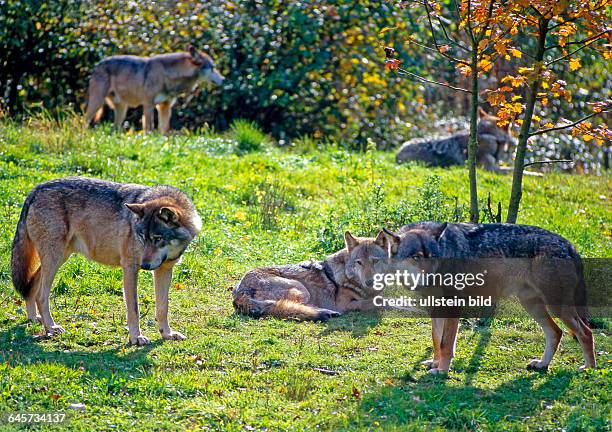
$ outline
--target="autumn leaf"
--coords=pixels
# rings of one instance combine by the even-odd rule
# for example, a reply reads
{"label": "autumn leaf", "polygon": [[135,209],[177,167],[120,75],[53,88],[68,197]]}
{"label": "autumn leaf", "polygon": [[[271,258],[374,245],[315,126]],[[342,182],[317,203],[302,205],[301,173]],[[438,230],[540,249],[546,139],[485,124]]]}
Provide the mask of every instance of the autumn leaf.
{"label": "autumn leaf", "polygon": [[491,61],[488,59],[484,59],[479,62],[479,67],[483,70],[481,71],[487,72],[491,70],[493,65]]}
{"label": "autumn leaf", "polygon": [[581,66],[580,59],[576,58],[571,58],[569,62],[570,67],[570,71],[574,71],[579,69]]}
{"label": "autumn leaf", "polygon": [[549,128],[553,128],[554,126],[554,124],[550,122],[549,122],[545,124],[544,127]]}
{"label": "autumn leaf", "polygon": [[394,30],[398,28],[397,26],[393,27],[384,27],[379,33],[379,35],[383,35],[385,33],[389,31]]}
{"label": "autumn leaf", "polygon": [[450,51],[450,46],[448,45],[443,45],[439,46],[439,51],[440,53],[444,53],[448,51],[449,49]]}
{"label": "autumn leaf", "polygon": [[388,59],[386,60],[385,61],[385,69],[388,70],[397,70],[399,67],[401,63],[401,61],[397,59]]}
{"label": "autumn leaf", "polygon": [[463,65],[458,65],[457,68],[461,74],[465,76],[469,76],[471,73],[471,67],[467,65],[465,65],[461,64]]}
{"label": "autumn leaf", "polygon": [[585,142],[589,142],[589,141],[593,140],[594,137],[592,135],[588,134],[583,134],[582,137],[583,138]]}
{"label": "autumn leaf", "polygon": [[513,48],[511,48],[508,50],[514,57],[519,58],[523,57],[522,56],[522,52],[517,49]]}

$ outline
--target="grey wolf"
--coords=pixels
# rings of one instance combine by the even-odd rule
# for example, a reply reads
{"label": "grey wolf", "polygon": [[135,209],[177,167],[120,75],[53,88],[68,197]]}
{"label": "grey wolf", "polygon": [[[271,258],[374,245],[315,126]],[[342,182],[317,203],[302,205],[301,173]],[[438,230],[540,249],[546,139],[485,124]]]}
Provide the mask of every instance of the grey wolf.
{"label": "grey wolf", "polygon": [[28,319],[42,323],[49,335],[64,332],[63,328],[55,323],[50,312],[49,297],[56,272],[72,253],[79,253],[90,259],[106,265],[122,267],[123,273],[123,287],[130,343],[141,345],[149,343],[149,339],[141,334],[137,298],[138,269],[153,270],[156,299],[156,318],[162,338],[180,340],[186,337],[171,329],[168,323],[168,294],[173,269],[188,245],[201,229],[201,221],[192,203],[186,195],[178,189],[167,186],[148,187],[134,184],[123,184],[82,177],[69,177],[40,184],[31,191],[25,200],[13,241],[11,262],[13,283],[17,291],[25,298]]}
{"label": "grey wolf", "polygon": [[153,130],[153,108],[156,107],[158,114],[158,123],[160,134],[169,132],[172,107],[179,95],[193,91],[198,84],[207,80],[220,86],[225,79],[217,70],[211,57],[190,44],[186,48],[186,52],[158,55],[150,57],[141,57],[124,55],[108,57],[96,65],[89,83],[86,116],[86,125],[89,126],[93,120],[99,121],[103,111],[104,101],[114,110],[114,126],[119,129],[124,121],[128,107],[143,106],[143,128],[144,132]]}
{"label": "grey wolf", "polygon": [[[403,144],[396,156],[397,164],[409,161],[421,161],[430,166],[445,167],[463,165],[467,159],[467,152],[469,137],[469,132],[460,132],[449,137],[433,139],[414,139]],[[478,141],[477,164],[491,171],[500,171],[498,162],[502,154],[513,141],[509,133],[509,127],[503,128],[496,125],[498,118],[490,115],[481,110],[478,124],[477,137]]]}
{"label": "grey wolf", "polygon": [[381,231],[375,239],[353,237],[348,230],[345,234],[345,248],[318,262],[305,262],[298,264],[258,268],[247,272],[233,290],[234,307],[240,313],[254,317],[271,316],[301,320],[323,321],[349,311],[362,311],[374,308],[372,301],[375,292],[372,288],[374,283],[374,275],[383,271],[388,262],[389,254],[386,236]]}
{"label": "grey wolf", "polygon": [[[586,305],[586,290],[581,259],[572,244],[561,236],[535,226],[507,224],[460,224],[421,222],[404,226],[396,233],[386,230],[386,234],[389,238],[391,253],[397,258],[395,265],[413,272],[472,273],[487,271],[485,282],[482,286],[463,290],[464,295],[489,295],[494,299],[516,296],[523,307],[541,327],[545,334],[546,344],[542,357],[531,361],[527,367],[535,369],[547,369],[559,345],[562,331],[550,315],[559,317],[580,343],[585,357],[585,367],[592,368],[596,366],[592,332],[589,326]],[[434,358],[425,362],[431,373],[448,373],[455,348],[459,311],[446,309],[443,316],[433,314],[432,332],[434,347]]]}

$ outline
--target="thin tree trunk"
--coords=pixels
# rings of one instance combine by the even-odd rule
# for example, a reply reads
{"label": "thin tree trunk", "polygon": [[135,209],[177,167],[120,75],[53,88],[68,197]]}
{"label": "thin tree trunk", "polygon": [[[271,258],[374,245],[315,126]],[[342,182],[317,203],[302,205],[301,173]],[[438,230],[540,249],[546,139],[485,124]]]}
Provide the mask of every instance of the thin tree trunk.
{"label": "thin tree trunk", "polygon": [[477,187],[476,157],[478,148],[477,136],[479,99],[478,101],[478,73],[477,69],[478,63],[478,49],[477,44],[472,48],[471,69],[471,88],[470,111],[470,134],[468,144],[468,165],[470,192],[470,222],[474,223],[478,223],[479,219],[478,196]]}
{"label": "thin tree trunk", "polygon": [[539,18],[539,31],[537,51],[534,60],[536,66],[535,75],[529,87],[527,97],[525,112],[518,139],[512,182],[512,188],[506,223],[516,223],[522,196],[522,184],[525,158],[527,146],[537,95],[541,82],[541,77],[542,61],[544,57],[546,36],[548,32],[548,20],[544,18]]}

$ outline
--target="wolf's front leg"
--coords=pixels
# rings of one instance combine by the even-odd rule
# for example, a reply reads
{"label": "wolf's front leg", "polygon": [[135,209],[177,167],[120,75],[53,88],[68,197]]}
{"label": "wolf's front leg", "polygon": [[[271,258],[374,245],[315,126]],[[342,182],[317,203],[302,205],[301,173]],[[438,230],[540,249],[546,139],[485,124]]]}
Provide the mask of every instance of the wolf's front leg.
{"label": "wolf's front leg", "polygon": [[171,329],[168,323],[168,296],[172,275],[172,270],[174,262],[168,264],[164,264],[154,271],[154,283],[156,299],[156,318],[158,325],[159,331],[163,339],[170,340],[183,340],[187,338],[184,335]]}
{"label": "wolf's front leg", "polygon": [[444,374],[448,373],[450,369],[450,365],[455,353],[455,347],[457,335],[459,320],[458,318],[443,318],[442,333],[439,342],[439,350],[438,365],[428,370],[429,374]]}
{"label": "wolf's front leg", "polygon": [[137,345],[145,345],[150,343],[149,339],[141,334],[139,322],[139,313],[137,291],[138,267],[131,265],[123,268],[123,286],[124,296],[127,312],[127,320],[129,336],[129,343]]}

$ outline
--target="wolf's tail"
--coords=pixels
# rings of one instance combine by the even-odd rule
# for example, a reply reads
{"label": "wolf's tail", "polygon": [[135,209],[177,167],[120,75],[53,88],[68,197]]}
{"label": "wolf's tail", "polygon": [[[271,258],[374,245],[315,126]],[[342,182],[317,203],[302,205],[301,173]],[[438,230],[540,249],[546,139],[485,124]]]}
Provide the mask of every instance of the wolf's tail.
{"label": "wolf's tail", "polygon": [[26,221],[29,209],[34,199],[36,189],[29,194],[24,203],[18,223],[12,246],[11,265],[12,282],[15,288],[24,298],[28,297],[32,287],[32,283],[39,269],[34,268],[39,259],[38,254],[27,232]]}
{"label": "wolf's tail", "polygon": [[256,318],[267,316],[272,316],[280,318],[289,318],[304,321],[322,321],[328,319],[330,315],[312,306],[307,305],[290,300],[257,300],[245,295],[239,295],[234,300],[233,304],[236,311],[242,314]]}
{"label": "wolf's tail", "polygon": [[109,91],[111,83],[110,75],[104,62],[102,62],[95,67],[89,82],[87,97],[86,122],[86,126],[89,126],[92,121],[99,122],[104,112],[104,105],[105,99]]}

